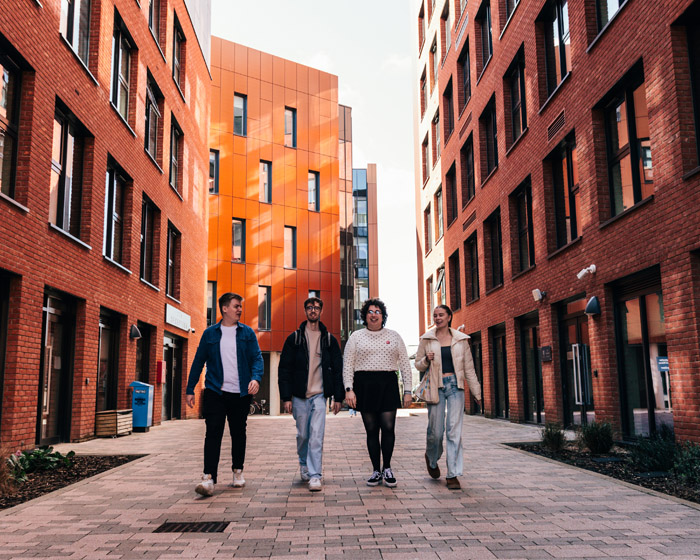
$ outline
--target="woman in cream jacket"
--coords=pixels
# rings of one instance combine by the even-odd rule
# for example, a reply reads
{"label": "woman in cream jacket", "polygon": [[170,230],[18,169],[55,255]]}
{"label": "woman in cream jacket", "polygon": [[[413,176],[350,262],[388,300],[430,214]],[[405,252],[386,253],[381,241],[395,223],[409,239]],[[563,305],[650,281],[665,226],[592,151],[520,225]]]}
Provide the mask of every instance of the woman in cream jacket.
{"label": "woman in cream jacket", "polygon": [[427,402],[428,412],[428,422],[425,458],[428,471],[431,477],[437,479],[441,475],[437,463],[443,452],[443,436],[446,426],[447,436],[447,488],[456,490],[462,488],[457,477],[463,474],[463,464],[462,429],[465,401],[464,395],[465,381],[477,401],[481,402],[481,387],[476,375],[467,335],[451,328],[452,312],[448,306],[442,305],[435,308],[433,316],[435,327],[426,332],[420,339],[415,361],[416,368],[420,371],[427,371],[428,381],[421,397]]}

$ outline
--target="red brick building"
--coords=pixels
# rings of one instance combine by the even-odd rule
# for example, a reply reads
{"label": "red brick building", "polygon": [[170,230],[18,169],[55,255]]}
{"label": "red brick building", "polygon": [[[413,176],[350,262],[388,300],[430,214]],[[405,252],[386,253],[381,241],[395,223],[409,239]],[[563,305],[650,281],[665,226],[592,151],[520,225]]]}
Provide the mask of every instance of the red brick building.
{"label": "red brick building", "polygon": [[[623,438],[646,435],[668,424],[680,439],[700,440],[700,26],[700,1],[685,0],[640,2],[629,1],[429,0],[419,7],[417,97],[416,188],[421,304],[421,333],[430,327],[432,309],[441,299],[455,310],[455,325],[465,325],[483,378],[485,415],[523,422],[557,421],[572,426],[591,420],[609,421]],[[428,248],[428,231],[437,225],[444,236]]]}
{"label": "red brick building", "polygon": [[38,443],[81,440],[95,435],[96,412],[131,408],[129,383],[136,379],[155,384],[154,421],[196,415],[185,409],[183,397],[187,367],[205,323],[207,175],[210,92],[208,3],[201,4],[192,17],[184,0],[72,0],[44,2],[6,1],[0,11],[0,150],[0,379],[2,390],[0,441],[4,447],[30,447]]}

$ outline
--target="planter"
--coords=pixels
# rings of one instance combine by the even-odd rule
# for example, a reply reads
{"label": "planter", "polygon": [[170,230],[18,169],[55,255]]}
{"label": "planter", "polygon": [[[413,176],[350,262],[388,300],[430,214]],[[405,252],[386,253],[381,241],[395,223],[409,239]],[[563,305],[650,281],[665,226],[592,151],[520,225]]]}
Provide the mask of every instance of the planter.
{"label": "planter", "polygon": [[95,432],[96,437],[113,437],[132,434],[132,409],[126,409],[124,410],[112,410],[96,413]]}

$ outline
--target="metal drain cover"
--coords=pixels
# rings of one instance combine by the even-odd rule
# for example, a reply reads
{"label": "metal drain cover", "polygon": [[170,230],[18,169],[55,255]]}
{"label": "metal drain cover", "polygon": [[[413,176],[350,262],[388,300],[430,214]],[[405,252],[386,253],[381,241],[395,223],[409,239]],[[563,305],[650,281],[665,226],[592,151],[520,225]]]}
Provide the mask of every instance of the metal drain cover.
{"label": "metal drain cover", "polygon": [[154,533],[222,533],[230,522],[222,521],[210,521],[208,522],[166,522],[154,530]]}

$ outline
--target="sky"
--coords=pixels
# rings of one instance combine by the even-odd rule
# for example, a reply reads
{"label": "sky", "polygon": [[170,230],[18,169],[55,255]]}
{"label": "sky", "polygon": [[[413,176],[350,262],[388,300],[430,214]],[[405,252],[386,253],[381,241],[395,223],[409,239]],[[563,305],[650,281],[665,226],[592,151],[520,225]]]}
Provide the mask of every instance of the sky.
{"label": "sky", "polygon": [[403,0],[358,0],[351,2],[308,0],[212,0],[212,34],[222,38],[337,75],[339,91],[339,103],[352,107],[353,127],[353,166],[360,169],[370,163],[377,163],[379,272],[379,295],[386,303],[389,317],[386,326],[399,332],[407,345],[418,344],[418,313],[414,181],[413,123],[414,65],[412,54],[414,47],[414,3]]}

